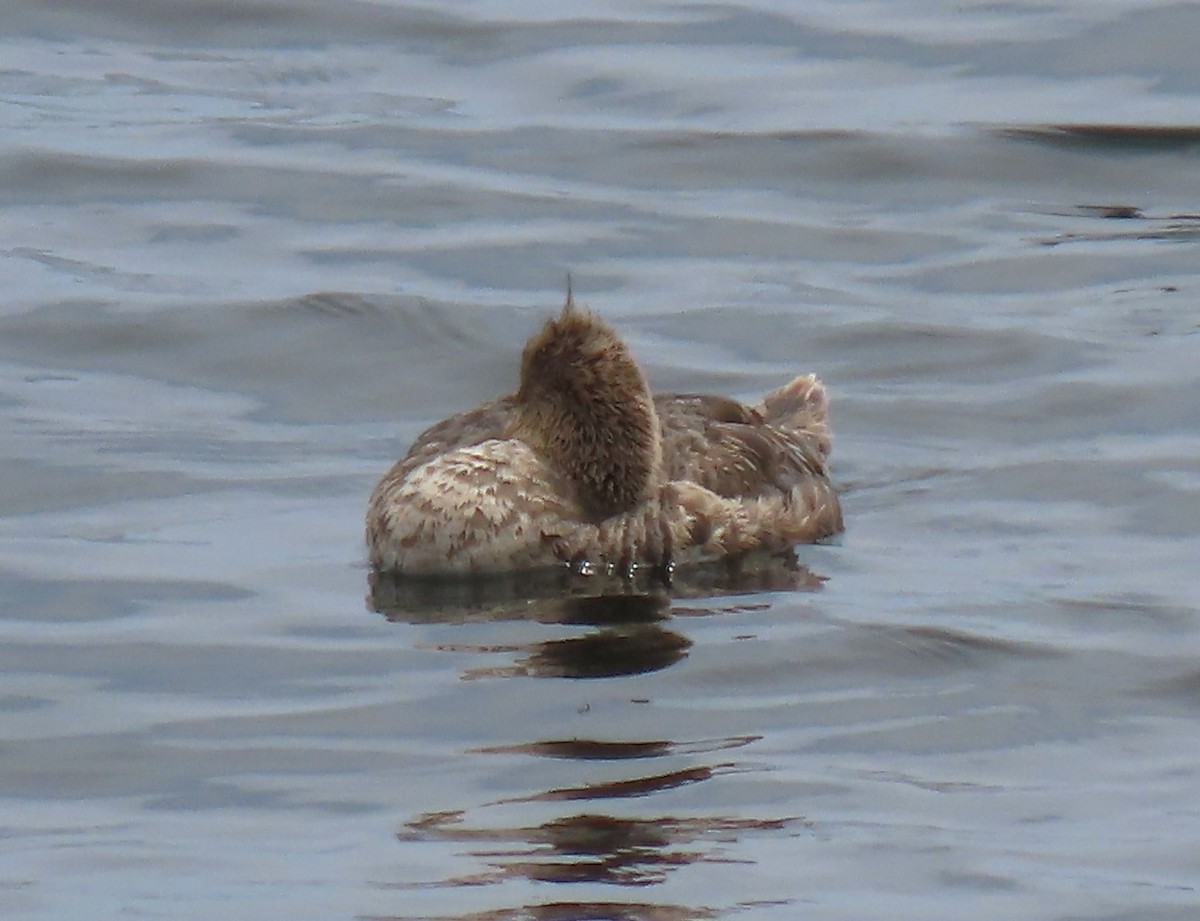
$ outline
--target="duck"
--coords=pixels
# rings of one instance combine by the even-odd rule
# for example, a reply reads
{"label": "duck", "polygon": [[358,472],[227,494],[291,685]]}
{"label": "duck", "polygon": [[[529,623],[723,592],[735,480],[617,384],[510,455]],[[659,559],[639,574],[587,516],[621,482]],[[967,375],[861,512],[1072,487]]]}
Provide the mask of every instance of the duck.
{"label": "duck", "polygon": [[815,374],[800,375],[750,405],[719,395],[679,393],[653,395],[643,369],[616,330],[589,309],[576,306],[569,287],[565,305],[523,347],[517,390],[429,426],[374,487],[367,504],[366,539],[372,569],[402,576],[430,577],[508,574],[563,567],[582,573],[633,574],[643,569],[668,575],[680,565],[793,553],[796,545],[823,541],[843,531],[842,510],[827,467],[831,441],[826,390]]}

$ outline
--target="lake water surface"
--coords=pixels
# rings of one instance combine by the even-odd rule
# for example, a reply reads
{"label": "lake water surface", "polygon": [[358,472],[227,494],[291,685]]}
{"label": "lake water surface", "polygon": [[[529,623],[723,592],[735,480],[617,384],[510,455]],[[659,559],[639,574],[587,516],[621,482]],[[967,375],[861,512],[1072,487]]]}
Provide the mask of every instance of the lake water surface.
{"label": "lake water surface", "polygon": [[[462,921],[1194,919],[1200,909],[1200,14],[1198,4],[1077,0],[1040,3],[590,1],[582,4],[283,0],[9,0],[0,31],[0,916],[17,919],[458,919]],[[426,424],[512,387],[522,342],[561,303],[569,270],[577,296],[625,333],[659,389],[719,391],[750,399],[801,371],[818,371],[830,389],[847,531],[839,545],[801,548],[798,567],[731,584],[687,583],[671,598],[595,584],[564,595],[429,598],[369,576],[361,525],[370,486]]]}

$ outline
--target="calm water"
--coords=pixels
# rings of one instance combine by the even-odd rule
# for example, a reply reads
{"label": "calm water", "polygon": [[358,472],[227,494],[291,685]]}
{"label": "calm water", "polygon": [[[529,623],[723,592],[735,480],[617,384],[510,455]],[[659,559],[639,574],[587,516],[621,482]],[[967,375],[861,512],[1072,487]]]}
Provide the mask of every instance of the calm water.
{"label": "calm water", "polygon": [[[705,919],[1194,919],[1200,903],[1200,35],[1200,5],[1161,2],[692,4],[593,0],[582,4],[486,2],[8,0],[0,30],[0,916],[19,919],[220,918],[698,921]],[[431,598],[367,579],[360,527],[368,489],[423,425],[512,386],[521,342],[561,301],[568,269],[578,296],[624,330],[659,387],[756,395],[799,371],[818,370],[830,386],[848,530],[841,545],[801,550],[801,568],[734,585],[691,584],[671,599],[643,593]]]}

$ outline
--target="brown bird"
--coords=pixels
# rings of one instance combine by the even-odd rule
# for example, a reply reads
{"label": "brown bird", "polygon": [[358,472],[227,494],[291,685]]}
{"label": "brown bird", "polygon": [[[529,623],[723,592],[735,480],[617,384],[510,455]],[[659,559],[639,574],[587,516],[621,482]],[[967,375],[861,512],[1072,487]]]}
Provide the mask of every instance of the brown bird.
{"label": "brown bird", "polygon": [[676,565],[765,553],[789,553],[796,544],[814,542],[843,530],[839,500],[826,470],[830,439],[825,388],[814,375],[798,376],[751,407],[722,396],[679,394],[652,396],[643,371],[616,332],[590,311],[576,307],[569,292],[566,304],[524,347],[518,390],[428,428],[374,488],[369,503],[366,534],[371,564],[379,570],[421,575],[511,572],[572,564],[584,571],[628,571],[647,566],[669,570]]}

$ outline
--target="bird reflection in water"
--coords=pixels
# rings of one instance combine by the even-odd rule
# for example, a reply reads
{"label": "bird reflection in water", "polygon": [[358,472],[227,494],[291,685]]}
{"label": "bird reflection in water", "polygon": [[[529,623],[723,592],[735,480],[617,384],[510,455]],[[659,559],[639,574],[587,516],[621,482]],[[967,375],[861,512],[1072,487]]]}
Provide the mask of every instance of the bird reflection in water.
{"label": "bird reflection in water", "polygon": [[[687,908],[679,906],[643,903],[565,902],[553,902],[460,915],[441,917],[422,916],[419,921],[710,921],[721,916],[716,910]],[[364,921],[418,921],[406,916],[367,916]]]}
{"label": "bird reflection in water", "polygon": [[663,670],[683,658],[692,643],[684,635],[663,626],[671,615],[670,597],[664,592],[640,592],[631,590],[612,594],[552,594],[522,598],[508,593],[509,584],[445,586],[449,593],[439,596],[442,586],[376,575],[372,584],[371,606],[392,621],[464,623],[504,620],[529,620],[542,623],[596,628],[582,635],[548,639],[522,645],[482,646],[465,642],[439,645],[443,650],[519,654],[518,660],[510,665],[479,668],[468,671],[464,677],[475,678],[520,675],[563,678],[608,678]]}
{"label": "bird reflection in water", "polygon": [[[642,888],[663,883],[674,871],[691,865],[728,862],[727,850],[747,836],[790,834],[807,823],[801,817],[657,814],[645,805],[665,793],[751,769],[728,755],[759,740],[752,736],[691,740],[546,739],[469,750],[468,755],[624,763],[619,776],[597,781],[568,770],[565,783],[461,810],[425,814],[408,821],[396,835],[401,842],[460,844],[477,869],[438,880],[383,886],[401,889],[447,889],[496,885],[516,879],[545,884],[598,884]],[[771,606],[770,592],[814,591],[825,581],[792,558],[775,558],[747,566],[703,567],[671,580],[671,584],[559,572],[532,579],[528,575],[476,581],[442,582],[372,574],[369,599],[370,608],[396,623],[464,625],[516,620],[589,629],[586,633],[518,645],[438,644],[437,649],[518,655],[512,664],[468,671],[465,677],[526,676],[575,679],[630,676],[668,668],[685,657],[693,642],[677,628],[689,618]],[[724,916],[730,907],[687,906],[636,901],[552,901],[454,916],[458,921],[698,921]],[[566,812],[530,823],[529,813],[556,807]],[[496,821],[511,810],[517,822]]]}
{"label": "bird reflection in water", "polygon": [[486,861],[489,870],[445,881],[440,886],[493,884],[513,877],[552,883],[600,883],[624,886],[644,886],[662,883],[672,870],[692,864],[724,860],[712,851],[713,841],[731,842],[747,832],[783,830],[797,820],[718,817],[676,817],[630,818],[588,813],[565,816],[531,827],[505,828],[468,827],[456,812],[425,816],[408,824],[397,836],[403,841],[451,841],[469,845],[471,855]]}
{"label": "bird reflection in water", "polygon": [[[604,884],[623,887],[644,887],[663,883],[673,871],[692,865],[728,862],[724,849],[748,835],[785,833],[808,824],[801,817],[669,816],[608,815],[595,809],[585,809],[535,824],[510,827],[470,824],[464,811],[432,812],[411,820],[396,834],[400,842],[449,842],[464,845],[464,854],[484,865],[479,871],[438,881],[396,888],[452,888],[499,884],[512,879],[555,884]],[[679,743],[662,740],[619,742],[574,739],[477,749],[474,753],[541,757],[587,761],[647,761],[684,756],[707,756],[752,745],[760,737],[748,736]],[[635,777],[554,789],[489,803],[487,807],[506,807],[521,803],[638,801],[649,796],[707,781],[740,768],[726,759],[715,764],[639,774]],[[609,901],[601,902],[555,902],[465,916],[474,921],[506,921],[510,919],[620,919],[624,921],[678,921],[713,918],[725,913],[709,907]]]}
{"label": "bird reflection in water", "polygon": [[470,577],[417,577],[373,570],[369,573],[367,603],[370,609],[397,623],[462,623],[522,619],[553,623],[571,623],[570,600],[580,598],[649,596],[687,600],[764,592],[813,591],[826,581],[799,562],[794,553],[744,558],[688,567],[673,573],[668,581],[655,571],[640,571],[632,577],[601,573],[583,575],[568,568]]}
{"label": "bird reflection in water", "polygon": [[[683,659],[692,643],[686,636],[663,625],[672,617],[706,615],[731,610],[719,600],[724,596],[757,592],[815,590],[824,580],[797,562],[793,555],[696,567],[667,584],[651,573],[636,579],[602,575],[582,576],[567,570],[471,579],[418,578],[375,571],[369,575],[368,606],[392,622],[462,624],[516,620],[597,628],[586,635],[546,640],[522,647],[451,644],[438,647],[455,651],[525,653],[513,666],[472,670],[466,677],[492,677],[512,675],[565,678],[607,678],[659,671]],[[673,605],[673,599],[705,599],[706,605]],[[760,598],[750,604],[763,606]]]}

